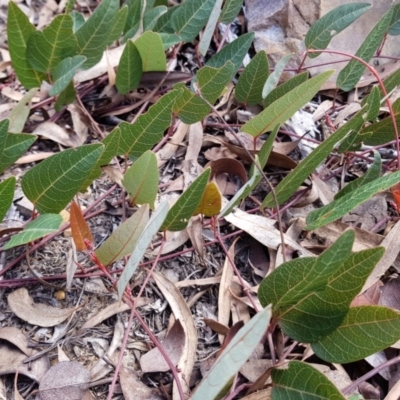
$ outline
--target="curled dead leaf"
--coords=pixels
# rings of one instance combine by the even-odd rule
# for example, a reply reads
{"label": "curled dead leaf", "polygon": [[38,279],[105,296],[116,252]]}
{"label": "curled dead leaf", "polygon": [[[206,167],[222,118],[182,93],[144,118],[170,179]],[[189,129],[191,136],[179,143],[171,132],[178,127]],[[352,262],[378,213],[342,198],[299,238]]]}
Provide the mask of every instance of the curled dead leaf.
{"label": "curled dead leaf", "polygon": [[8,297],[8,304],[13,313],[23,320],[33,325],[37,325],[43,327],[51,327],[59,324],[68,318],[76,309],[70,308],[62,309],[48,306],[44,304],[34,303],[33,299],[30,297],[27,289],[23,287],[12,292]]}

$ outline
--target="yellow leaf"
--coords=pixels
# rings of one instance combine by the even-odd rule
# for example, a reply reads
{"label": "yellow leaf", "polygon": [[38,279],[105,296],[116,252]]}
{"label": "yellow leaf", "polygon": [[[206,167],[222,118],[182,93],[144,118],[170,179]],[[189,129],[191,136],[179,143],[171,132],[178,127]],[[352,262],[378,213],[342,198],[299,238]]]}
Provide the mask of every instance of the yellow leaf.
{"label": "yellow leaf", "polygon": [[214,181],[208,183],[208,184],[204,193],[201,201],[194,214],[195,215],[202,214],[207,217],[215,216],[220,212],[222,204],[222,197],[217,185]]}

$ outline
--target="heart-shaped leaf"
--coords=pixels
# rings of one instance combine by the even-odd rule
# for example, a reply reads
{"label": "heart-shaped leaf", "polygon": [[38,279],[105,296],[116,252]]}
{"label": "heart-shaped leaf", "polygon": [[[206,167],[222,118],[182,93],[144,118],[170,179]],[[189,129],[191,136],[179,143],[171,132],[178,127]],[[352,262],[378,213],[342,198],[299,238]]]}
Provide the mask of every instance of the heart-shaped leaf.
{"label": "heart-shaped leaf", "polygon": [[150,31],[146,31],[135,41],[135,45],[140,55],[142,62],[142,72],[153,71],[166,71],[166,58],[163,43],[161,38],[159,34],[155,32]]}
{"label": "heart-shaped leaf", "polygon": [[141,57],[134,43],[129,39],[125,47],[120,60],[116,77],[116,86],[118,90],[121,94],[125,94],[134,89],[139,85],[142,75],[143,70]]}

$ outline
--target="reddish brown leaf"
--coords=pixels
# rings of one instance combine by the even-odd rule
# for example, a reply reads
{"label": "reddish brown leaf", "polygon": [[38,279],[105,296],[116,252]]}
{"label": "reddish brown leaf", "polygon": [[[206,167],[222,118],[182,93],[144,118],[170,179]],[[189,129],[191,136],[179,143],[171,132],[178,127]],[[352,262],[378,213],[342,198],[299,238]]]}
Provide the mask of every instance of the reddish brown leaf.
{"label": "reddish brown leaf", "polygon": [[79,206],[75,202],[71,202],[70,213],[70,219],[72,236],[78,251],[84,251],[86,248],[85,239],[93,243],[93,237],[90,228],[85,220],[81,210]]}

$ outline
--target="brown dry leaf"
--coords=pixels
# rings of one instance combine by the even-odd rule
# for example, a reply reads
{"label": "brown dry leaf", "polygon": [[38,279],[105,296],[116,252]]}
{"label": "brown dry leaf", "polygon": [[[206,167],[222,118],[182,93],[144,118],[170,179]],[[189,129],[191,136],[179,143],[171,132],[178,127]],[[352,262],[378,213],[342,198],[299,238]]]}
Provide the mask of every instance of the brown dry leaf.
{"label": "brown dry leaf", "polygon": [[122,187],[122,181],[123,177],[124,177],[122,173],[118,168],[111,165],[107,165],[109,166],[100,167],[103,171],[112,182],[116,183],[120,186]]}
{"label": "brown dry leaf", "polygon": [[[176,286],[162,275],[154,271],[153,277],[162,293],[168,302],[176,319],[181,321],[183,329],[185,333],[185,344],[182,356],[177,366],[179,371],[178,373],[181,380],[183,391],[188,397],[190,392],[189,385],[189,378],[192,373],[196,356],[197,343],[198,341],[197,332],[191,312],[183,297]],[[179,400],[179,395],[176,387],[176,383],[174,383],[173,394],[173,399]]]}
{"label": "brown dry leaf", "polygon": [[335,194],[327,183],[321,180],[318,176],[314,176],[312,179],[313,185],[314,186],[318,189],[318,192],[319,198],[323,205],[326,205],[332,202],[333,202]]}
{"label": "brown dry leaf", "polygon": [[384,399],[385,400],[398,400],[400,396],[400,379],[391,389],[387,395]]}
{"label": "brown dry leaf", "polygon": [[[217,160],[221,158],[231,158],[233,159],[237,157],[236,153],[232,152],[228,147],[222,146],[220,147],[213,147],[209,149],[207,149],[204,153],[204,157],[208,160],[212,161]],[[241,156],[241,159],[245,160],[245,158]],[[249,159],[248,155],[247,157],[247,161]],[[244,152],[243,148],[242,151]]]}
{"label": "brown dry leaf", "polygon": [[246,362],[240,370],[239,370],[242,375],[251,382],[254,383],[268,368],[272,368],[273,366],[272,360],[264,359],[254,359]]}
{"label": "brown dry leaf", "polygon": [[181,281],[176,283],[175,285],[177,288],[181,288],[188,287],[196,285],[202,286],[207,285],[211,285],[220,283],[221,279],[221,276],[213,276],[215,277],[189,280],[191,279]]}
{"label": "brown dry leaf", "polygon": [[14,386],[14,400],[24,400],[20,393],[19,392],[17,387],[18,375],[18,370],[16,374],[15,373]]}
{"label": "brown dry leaf", "polygon": [[150,388],[140,381],[136,371],[134,369],[122,366],[120,372],[119,376],[121,388],[124,396],[124,400],[161,400],[165,398],[160,394],[158,390]]}
{"label": "brown dry leaf", "polygon": [[[165,338],[161,341],[161,345],[170,358],[174,365],[176,365],[181,357],[185,343],[185,333],[180,320],[176,320]],[[156,372],[165,372],[171,370],[164,358],[159,349],[155,347],[140,358],[140,365],[143,373]]]}
{"label": "brown dry leaf", "polygon": [[312,117],[315,122],[316,122],[323,118],[332,107],[333,105],[333,101],[331,100],[326,100],[324,101],[318,105],[317,109],[313,112]]}
{"label": "brown dry leaf", "polygon": [[76,361],[69,361],[65,362],[61,362],[52,367],[41,380],[39,387],[40,396],[42,400],[69,399],[70,400],[81,400],[86,390],[88,389],[90,380],[90,375],[89,371]]}
{"label": "brown dry leaf", "polygon": [[386,271],[393,263],[396,259],[399,253],[400,249],[400,221],[398,221],[393,227],[383,240],[379,245],[384,247],[386,250],[383,256],[380,260],[376,265],[362,288],[361,293],[362,293],[370,287],[381,278],[381,277]]}
{"label": "brown dry leaf", "polygon": [[279,167],[277,168],[293,169],[297,167],[298,163],[291,158],[285,155],[278,153],[272,150],[268,159],[267,165],[272,166]]}
{"label": "brown dry leaf", "polygon": [[29,347],[29,341],[28,337],[23,334],[20,330],[14,327],[4,327],[0,329],[0,339],[8,341],[29,357],[33,355],[33,349]]}
{"label": "brown dry leaf", "polygon": [[43,160],[55,154],[54,152],[41,152],[37,153],[31,154],[24,156],[20,157],[16,162],[15,160],[15,164],[25,164],[29,163]]}
{"label": "brown dry leaf", "polygon": [[[127,304],[118,302],[117,302],[110,305],[103,309],[98,313],[90,318],[85,322],[81,328],[81,330],[85,329],[89,329],[97,325],[116,314],[129,310],[131,308]],[[146,298],[142,297],[137,299],[136,303],[137,307],[141,307],[145,305],[150,304],[154,302],[154,298]]]}
{"label": "brown dry leaf", "polygon": [[189,236],[191,242],[193,246],[203,261],[204,257],[204,241],[202,237],[202,232],[203,228],[201,218],[201,216],[195,216],[197,217],[192,217],[189,222],[188,226],[186,230]]}
{"label": "brown dry leaf", "polygon": [[[173,231],[167,231],[165,237],[166,242],[162,250],[161,255],[167,254],[172,252],[176,250],[177,248],[181,246],[189,240],[189,235],[186,229],[185,229],[181,231],[171,232]],[[156,257],[158,255],[159,251],[159,246],[158,246],[150,253],[152,257]]]}
{"label": "brown dry leaf", "polygon": [[48,139],[58,143],[66,147],[72,147],[74,148],[82,145],[83,143],[81,138],[72,130],[68,130],[53,122],[47,121],[38,126],[32,133],[38,135],[42,136]]}
{"label": "brown dry leaf", "polygon": [[220,159],[208,162],[204,168],[211,167],[211,174],[210,179],[224,173],[232,174],[238,176],[242,182],[242,184],[246,183],[248,179],[246,171],[242,163],[234,159],[230,158],[220,158]]}
{"label": "brown dry leaf", "polygon": [[[246,323],[250,321],[250,316],[249,309],[248,305],[244,302],[240,301],[238,302],[232,301],[231,304],[231,310],[230,308],[232,319],[232,323],[233,325],[240,321]],[[231,293],[234,299],[240,299],[240,297],[243,293],[243,289],[236,276],[235,276],[230,288]],[[263,307],[259,308],[260,309]]]}
{"label": "brown dry leaf", "polygon": [[77,136],[82,144],[86,142],[88,135],[89,128],[90,122],[88,118],[82,110],[74,104],[67,105],[67,110],[70,112],[73,125],[74,131]]}
{"label": "brown dry leaf", "polygon": [[59,324],[69,318],[76,309],[72,308],[68,308],[62,309],[48,306],[44,304],[34,303],[32,298],[29,295],[28,291],[24,286],[12,292],[8,297],[8,304],[13,313],[23,320],[33,325],[37,325],[43,327],[51,327]]}
{"label": "brown dry leaf", "polygon": [[249,237],[250,252],[248,261],[254,272],[256,274],[262,278],[264,278],[268,272],[269,267],[270,263],[267,256],[265,252],[265,248],[256,240],[251,237],[250,239]]}
{"label": "brown dry leaf", "polygon": [[285,155],[287,155],[291,153],[298,145],[300,141],[300,139],[296,140],[287,142],[274,142],[273,147],[273,151],[280,154]]}
{"label": "brown dry leaf", "polygon": [[[279,230],[274,227],[276,221],[262,216],[249,214],[239,209],[235,209],[229,214],[223,218],[238,228],[243,230],[255,239],[267,247],[276,250],[281,243],[281,238]],[[297,251],[304,256],[314,256],[313,254],[301,246],[295,241],[291,239],[286,235],[284,235],[286,245],[290,246],[292,249]]]}
{"label": "brown dry leaf", "polygon": [[354,102],[345,106],[338,114],[335,118],[334,123],[335,127],[341,126],[349,117],[357,112],[361,109],[361,104],[359,103]]}
{"label": "brown dry leaf", "polygon": [[229,328],[226,326],[213,319],[207,318],[203,318],[203,320],[207,326],[209,326],[212,330],[220,335],[226,336],[228,334]]}
{"label": "brown dry leaf", "polygon": [[26,355],[13,346],[6,344],[2,344],[0,347],[0,375],[14,374],[18,371],[19,373],[24,375],[37,382],[39,382],[48,370],[50,367],[49,361],[47,356],[41,357],[38,359],[29,363],[24,364],[25,359],[27,358]]}
{"label": "brown dry leaf", "polygon": [[106,375],[113,370],[113,357],[115,352],[121,345],[123,339],[124,333],[124,325],[122,319],[120,315],[118,315],[117,320],[114,326],[114,332],[112,340],[108,348],[106,353],[97,362],[90,370],[90,377],[92,381],[96,381],[102,378]]}
{"label": "brown dry leaf", "polygon": [[163,165],[167,163],[181,145],[189,129],[189,125],[180,122],[175,132],[170,139],[160,150],[156,152],[157,162],[158,168],[162,167]]}
{"label": "brown dry leaf", "polygon": [[372,305],[374,306],[379,304],[379,302],[381,295],[381,287],[383,286],[383,282],[379,280],[373,285],[364,292],[356,296],[353,300],[350,305],[350,307],[356,307],[368,305],[368,306]]}
{"label": "brown dry leaf", "polygon": [[71,288],[73,279],[78,266],[78,260],[76,247],[75,243],[72,239],[69,239],[71,246],[71,247],[68,252],[68,255],[66,269],[66,288],[69,289]]}
{"label": "brown dry leaf", "polygon": [[243,400],[271,400],[272,398],[271,396],[272,388],[266,388],[268,389],[261,390],[244,397]]}
{"label": "brown dry leaf", "polygon": [[[226,256],[222,270],[222,275],[219,289],[218,304],[218,322],[223,325],[229,326],[230,315],[232,294],[230,288],[234,275],[234,271],[229,261],[228,256]],[[235,254],[235,243],[237,242],[237,238],[231,246],[228,251],[229,256],[233,261]],[[218,335],[219,340],[220,344],[223,344],[225,338],[222,335]]]}
{"label": "brown dry leaf", "polygon": [[381,296],[378,304],[384,306],[398,310],[400,310],[400,290],[399,292],[400,284],[400,279],[398,278],[389,281],[385,283],[381,289]]}

